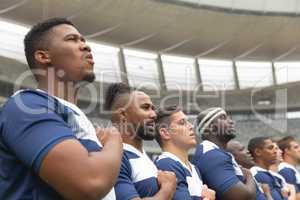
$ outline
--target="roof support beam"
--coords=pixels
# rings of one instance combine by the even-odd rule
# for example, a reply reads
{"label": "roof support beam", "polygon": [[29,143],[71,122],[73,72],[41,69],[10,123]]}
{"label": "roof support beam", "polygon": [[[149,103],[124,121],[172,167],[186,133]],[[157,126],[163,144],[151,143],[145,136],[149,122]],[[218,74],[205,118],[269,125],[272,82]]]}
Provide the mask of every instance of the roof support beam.
{"label": "roof support beam", "polygon": [[198,60],[198,58],[195,58],[194,63],[195,67],[195,71],[197,83],[199,87],[198,88],[202,91],[203,91],[203,87],[201,74],[200,67]]}
{"label": "roof support beam", "polygon": [[120,48],[120,50],[118,54],[119,59],[119,63],[121,75],[121,79],[123,83],[125,83],[129,85],[129,81],[128,79],[126,66],[124,53],[123,48]]}
{"label": "roof support beam", "polygon": [[275,69],[274,62],[273,61],[271,62],[272,66],[272,70],[273,84],[276,85],[277,85],[277,79]]}
{"label": "roof support beam", "polygon": [[236,62],[234,59],[233,63],[232,68],[233,66],[233,70],[235,85],[237,90],[238,89],[239,91],[240,88],[238,76]]}
{"label": "roof support beam", "polygon": [[166,92],[167,90],[165,77],[164,72],[163,65],[161,57],[161,54],[158,54],[157,59],[157,66],[159,78],[160,87],[163,92]]}

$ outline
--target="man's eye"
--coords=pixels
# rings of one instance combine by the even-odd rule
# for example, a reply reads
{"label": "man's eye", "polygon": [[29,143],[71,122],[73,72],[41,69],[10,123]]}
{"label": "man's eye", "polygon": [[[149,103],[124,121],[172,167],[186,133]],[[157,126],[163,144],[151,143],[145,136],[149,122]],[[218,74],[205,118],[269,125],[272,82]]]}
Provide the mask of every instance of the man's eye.
{"label": "man's eye", "polygon": [[75,37],[70,37],[66,40],[75,41],[78,39]]}
{"label": "man's eye", "polygon": [[143,109],[147,110],[151,107],[148,106],[143,106]]}
{"label": "man's eye", "polygon": [[180,120],[180,124],[185,125],[186,124],[186,120]]}

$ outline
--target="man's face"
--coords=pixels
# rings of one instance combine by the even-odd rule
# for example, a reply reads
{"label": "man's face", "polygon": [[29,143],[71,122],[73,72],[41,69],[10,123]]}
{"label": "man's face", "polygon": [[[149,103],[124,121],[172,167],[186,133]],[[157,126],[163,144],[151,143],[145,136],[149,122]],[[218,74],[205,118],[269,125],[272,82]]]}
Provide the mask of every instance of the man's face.
{"label": "man's face", "polygon": [[298,163],[300,163],[300,149],[299,144],[295,141],[291,141],[289,144],[290,147],[285,150],[285,153],[289,155],[292,158]]}
{"label": "man's face", "polygon": [[65,81],[75,82],[86,81],[90,82],[94,81],[95,77],[93,70],[94,63],[90,47],[86,45],[85,40],[75,27],[66,24],[62,24],[54,27],[50,30],[49,35],[49,45],[48,49],[51,61],[50,62],[51,66],[55,67],[55,71],[59,74],[58,76],[60,80]]}
{"label": "man's face", "polygon": [[214,132],[217,132],[218,135],[223,138],[228,140],[232,139],[236,137],[236,131],[234,126],[234,122],[225,114],[223,114],[221,115],[213,121],[212,126]]}
{"label": "man's face", "polygon": [[[227,148],[229,148],[231,153],[232,153],[236,160],[238,164],[244,167],[249,169],[250,168],[255,165],[255,164],[251,155],[247,149],[246,149],[244,145],[237,141],[232,141],[234,142],[229,142]],[[230,144],[230,148],[229,146]]]}
{"label": "man's face", "polygon": [[283,161],[282,155],[282,151],[281,150],[276,143],[273,143],[275,147],[277,158],[277,163],[279,163]]}
{"label": "man's face", "polygon": [[261,154],[260,156],[263,161],[269,165],[275,164],[277,160],[277,154],[276,147],[271,139],[268,139],[264,141],[264,145],[263,146],[260,150]]}
{"label": "man's face", "polygon": [[130,132],[136,136],[144,140],[153,140],[155,136],[155,125],[154,121],[156,117],[155,109],[151,100],[149,96],[143,92],[139,91],[134,91],[130,96],[130,101],[126,110],[126,118],[128,127]]}
{"label": "man's face", "polygon": [[196,136],[194,132],[193,126],[188,120],[186,115],[181,111],[175,113],[170,116],[170,123],[168,129],[168,134],[170,134],[170,137],[173,144],[178,147],[181,148],[188,150],[192,148],[197,145]]}

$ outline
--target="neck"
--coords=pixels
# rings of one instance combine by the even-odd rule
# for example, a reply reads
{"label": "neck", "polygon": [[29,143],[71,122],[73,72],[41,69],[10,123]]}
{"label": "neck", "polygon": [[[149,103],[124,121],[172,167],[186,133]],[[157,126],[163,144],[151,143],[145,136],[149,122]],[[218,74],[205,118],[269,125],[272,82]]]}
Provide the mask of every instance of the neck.
{"label": "neck", "polygon": [[258,160],[257,162],[256,160],[256,165],[266,170],[269,170],[270,165],[267,164],[260,160]]}
{"label": "neck", "polygon": [[131,145],[137,149],[141,152],[143,152],[143,141],[141,139],[133,138],[135,139],[124,137],[124,134],[122,134],[123,143],[125,143]]}
{"label": "neck", "polygon": [[227,146],[228,141],[223,141],[215,137],[210,137],[208,140],[214,143],[222,149],[225,150],[226,148],[226,144]]}
{"label": "neck", "polygon": [[243,167],[247,169],[249,169],[253,167],[255,165],[253,164],[247,164],[243,165],[240,165]]}
{"label": "neck", "polygon": [[143,152],[143,141],[141,138],[137,137],[136,129],[129,125],[132,123],[125,121],[124,123],[121,119],[114,119],[117,118],[115,115],[115,118],[113,116],[112,121],[114,126],[118,129],[121,134],[123,143],[129,144],[137,149],[141,152]]}
{"label": "neck", "polygon": [[295,167],[297,166],[297,162],[295,162],[295,160],[288,156],[287,155],[284,159],[284,163],[285,162]]}
{"label": "neck", "polygon": [[188,158],[188,150],[186,150],[183,148],[179,148],[172,145],[165,144],[163,148],[161,149],[165,152],[167,152],[171,153],[175,155],[184,163],[190,168],[190,166]]}
{"label": "neck", "polygon": [[45,79],[41,78],[38,81],[38,88],[45,91],[50,95],[58,97],[75,104],[77,103],[77,99],[78,89],[80,88],[76,87],[76,86],[74,82],[68,82],[60,80],[55,76],[53,76],[47,75]]}
{"label": "neck", "polygon": [[270,166],[269,169],[270,170],[274,172],[278,172],[278,164],[274,164]]}

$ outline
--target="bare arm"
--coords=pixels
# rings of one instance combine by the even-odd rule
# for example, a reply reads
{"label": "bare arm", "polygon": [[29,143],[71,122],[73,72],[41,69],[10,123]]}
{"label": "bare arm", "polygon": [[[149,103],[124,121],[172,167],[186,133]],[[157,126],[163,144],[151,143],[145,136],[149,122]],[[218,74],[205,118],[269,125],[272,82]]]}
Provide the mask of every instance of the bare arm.
{"label": "bare arm", "polygon": [[296,193],[296,200],[300,200],[300,193]]}
{"label": "bare arm", "polygon": [[51,186],[66,199],[71,199],[78,200],[82,199],[86,200],[91,199],[98,199],[105,196],[113,186],[117,178],[119,171],[122,153],[122,143],[120,135],[114,128],[114,130],[110,129],[105,131],[105,139],[103,139],[103,147],[102,151],[89,153],[76,139],[67,139],[54,146],[47,154],[42,162],[39,173],[40,177]]}
{"label": "bare arm", "polygon": [[[174,173],[173,172],[165,171],[159,171],[158,173],[158,177],[157,177],[160,188],[160,190],[152,197],[150,197],[142,198],[144,200],[171,200],[176,189],[176,177]],[[131,200],[141,200],[141,198],[140,198],[135,198]]]}
{"label": "bare arm", "polygon": [[267,199],[268,200],[273,200],[273,198],[271,194],[270,188],[268,184],[261,184],[261,187]]}
{"label": "bare arm", "polygon": [[223,194],[223,200],[255,200],[256,198],[256,185],[252,176],[249,170],[242,168],[244,175],[246,178],[245,183],[240,182],[235,185]]}

